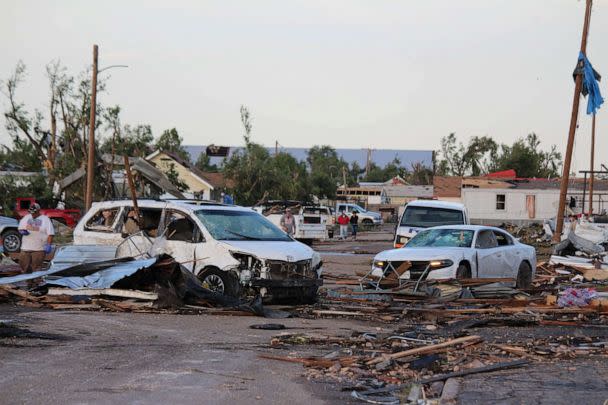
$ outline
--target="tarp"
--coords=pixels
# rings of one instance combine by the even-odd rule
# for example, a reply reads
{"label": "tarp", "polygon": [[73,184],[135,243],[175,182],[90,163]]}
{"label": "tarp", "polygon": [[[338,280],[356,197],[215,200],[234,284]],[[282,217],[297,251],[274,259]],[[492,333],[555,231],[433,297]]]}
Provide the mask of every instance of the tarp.
{"label": "tarp", "polygon": [[587,114],[595,114],[604,101],[601,95],[598,80],[601,80],[601,76],[594,70],[586,55],[581,52],[579,54],[579,62],[583,61],[583,88],[582,90],[584,95],[588,95]]}

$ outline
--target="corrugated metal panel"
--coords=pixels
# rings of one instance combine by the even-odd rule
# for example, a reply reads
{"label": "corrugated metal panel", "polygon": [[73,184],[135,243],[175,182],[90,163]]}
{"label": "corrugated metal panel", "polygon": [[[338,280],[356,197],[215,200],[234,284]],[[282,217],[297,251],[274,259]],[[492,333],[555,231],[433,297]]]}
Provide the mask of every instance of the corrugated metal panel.
{"label": "corrugated metal panel", "polygon": [[116,246],[96,245],[70,245],[61,247],[56,253],[54,258],[51,262],[50,270],[54,270],[56,271],[84,263],[99,262],[114,259],[116,256]]}
{"label": "corrugated metal panel", "polygon": [[64,286],[73,289],[83,288],[100,289],[109,288],[118,281],[133,274],[142,269],[152,266],[157,260],[157,258],[136,260],[118,264],[108,268],[84,277],[65,277],[54,280],[47,280],[47,284]]}

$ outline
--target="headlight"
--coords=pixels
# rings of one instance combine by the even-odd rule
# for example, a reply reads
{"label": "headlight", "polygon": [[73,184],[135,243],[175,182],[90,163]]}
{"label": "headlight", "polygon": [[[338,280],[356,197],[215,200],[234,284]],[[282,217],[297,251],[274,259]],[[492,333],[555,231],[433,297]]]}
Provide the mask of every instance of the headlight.
{"label": "headlight", "polygon": [[387,263],[385,261],[379,260],[375,260],[373,263],[373,267],[375,267],[379,268],[384,269]]}
{"label": "headlight", "polygon": [[444,259],[446,260],[436,260],[430,261],[430,263],[429,264],[432,269],[437,269],[442,268],[449,267],[453,265],[453,261],[448,259]]}

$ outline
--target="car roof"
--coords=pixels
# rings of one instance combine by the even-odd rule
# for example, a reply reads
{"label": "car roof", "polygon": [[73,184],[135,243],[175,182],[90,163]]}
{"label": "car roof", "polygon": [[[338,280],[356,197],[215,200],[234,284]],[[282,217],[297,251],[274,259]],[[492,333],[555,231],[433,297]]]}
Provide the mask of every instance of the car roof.
{"label": "car roof", "polygon": [[444,225],[426,229],[444,229],[467,230],[476,231],[485,230],[490,230],[494,231],[494,230],[509,234],[510,233],[505,230],[497,227],[481,225]]}
{"label": "car roof", "polygon": [[408,203],[406,206],[420,207],[424,207],[443,208],[448,209],[463,210],[465,209],[465,205],[461,203],[444,201],[430,200],[416,200]]}
{"label": "car roof", "polygon": [[[174,208],[183,210],[189,212],[194,212],[202,209],[219,210],[244,211],[253,211],[252,209],[240,206],[209,202],[210,201],[186,200],[162,200],[138,199],[137,201],[139,208]],[[93,203],[92,208],[98,209],[130,206],[134,205],[131,199],[125,199],[123,200],[113,200]]]}

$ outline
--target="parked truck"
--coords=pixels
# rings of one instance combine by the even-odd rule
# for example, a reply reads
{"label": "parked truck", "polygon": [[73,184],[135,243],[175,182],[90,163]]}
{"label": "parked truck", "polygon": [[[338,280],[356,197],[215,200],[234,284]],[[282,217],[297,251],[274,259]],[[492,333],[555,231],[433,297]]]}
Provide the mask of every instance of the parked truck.
{"label": "parked truck", "polygon": [[54,208],[50,208],[49,205],[53,205],[58,206],[56,204],[52,204],[42,201],[38,201],[32,197],[26,198],[17,198],[16,201],[15,210],[14,208],[16,218],[20,219],[28,214],[28,210],[32,204],[37,203],[41,206],[41,214],[46,216],[53,220],[57,221],[71,228],[75,227],[81,217],[81,213],[79,209]]}
{"label": "parked truck", "polygon": [[381,225],[383,222],[381,214],[373,211],[369,211],[355,203],[337,202],[336,205],[336,217],[340,215],[343,211],[350,217],[355,210],[358,214],[359,220],[359,224],[368,225]]}
{"label": "parked truck", "polygon": [[295,239],[310,245],[315,240],[323,240],[328,239],[329,233],[327,221],[327,208],[312,204],[292,200],[282,201],[284,200],[277,201],[273,200],[254,207],[254,210],[261,213],[265,216],[274,224],[280,227],[280,220],[288,207],[295,218],[295,232],[293,236]]}
{"label": "parked truck", "polygon": [[420,231],[426,228],[445,225],[466,225],[470,224],[469,216],[465,206],[460,203],[430,200],[418,200],[407,203],[399,221],[395,232],[394,247],[399,248],[405,245],[414,236]]}

